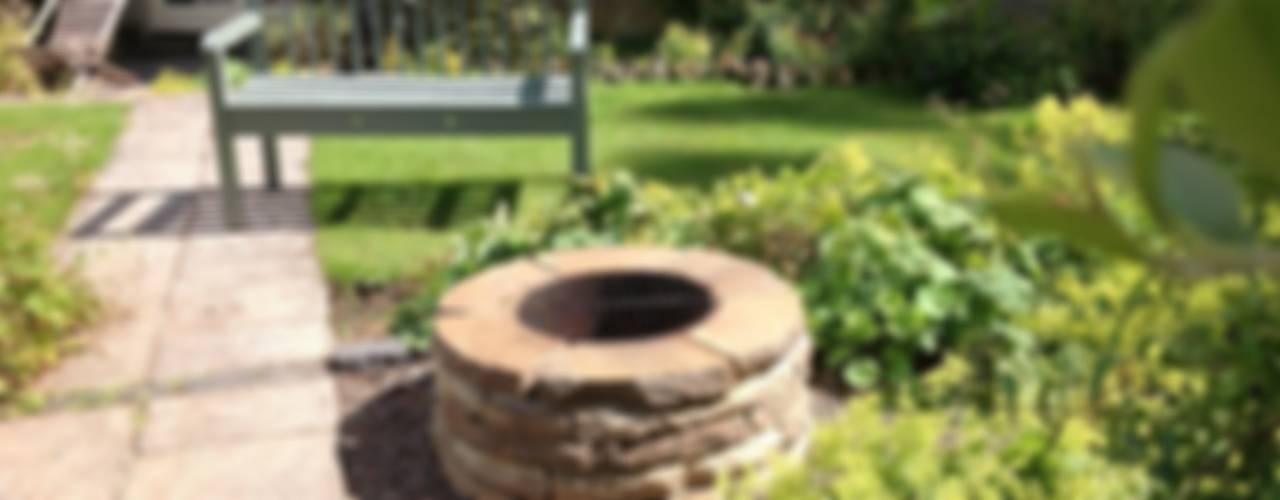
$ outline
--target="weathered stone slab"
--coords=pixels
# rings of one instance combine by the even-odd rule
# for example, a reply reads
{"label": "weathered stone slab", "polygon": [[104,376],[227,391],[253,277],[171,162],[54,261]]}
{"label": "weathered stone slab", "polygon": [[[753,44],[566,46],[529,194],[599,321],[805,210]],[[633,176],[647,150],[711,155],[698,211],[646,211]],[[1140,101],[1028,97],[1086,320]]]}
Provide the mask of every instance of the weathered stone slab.
{"label": "weathered stone slab", "polygon": [[258,328],[280,324],[299,323],[327,317],[328,311],[327,299],[322,285],[304,280],[292,280],[247,284],[241,287],[211,288],[202,291],[189,288],[181,294],[175,293],[172,310],[165,323],[164,335],[200,334],[211,331],[233,331],[250,328]]}
{"label": "weathered stone slab", "polygon": [[181,246],[180,242],[172,240],[70,240],[59,246],[60,257],[66,265],[76,267],[83,278],[97,294],[101,303],[100,315],[96,322],[76,334],[77,350],[42,378],[37,385],[39,389],[58,392],[72,390],[113,388],[145,382],[158,327],[165,314],[165,301]]}
{"label": "weathered stone slab", "polygon": [[114,500],[124,486],[131,456],[130,444],[132,429],[131,410],[125,407],[115,407],[84,413],[63,413],[0,423],[0,498],[7,500]]}
{"label": "weathered stone slab", "polygon": [[225,444],[251,439],[311,432],[326,433],[335,431],[338,412],[333,382],[327,377],[315,377],[310,379],[281,381],[163,398],[152,402],[147,417],[147,424],[142,434],[142,447],[145,454],[193,447]]}
{"label": "weathered stone slab", "polygon": [[699,425],[703,423],[758,409],[791,408],[806,395],[808,391],[799,391],[807,380],[810,349],[808,339],[801,339],[774,367],[741,381],[722,397],[712,402],[667,410],[649,410],[600,405],[585,406],[567,409],[552,407],[500,393],[488,392],[468,383],[448,370],[438,371],[436,393],[442,408],[453,406],[481,424],[497,439],[519,439],[537,442],[570,439],[639,441],[648,436]]}
{"label": "weathered stone slab", "polygon": [[280,499],[345,500],[346,496],[335,451],[335,440],[330,432],[304,435],[283,436],[234,444],[200,447],[169,453],[153,454],[144,457],[135,464],[124,500],[167,500],[172,499],[195,500],[276,500]]}
{"label": "weathered stone slab", "polygon": [[139,240],[109,239],[72,239],[61,242],[55,250],[61,264],[74,270],[101,298],[108,314],[127,317],[163,313],[164,297],[172,283],[178,258],[184,244],[177,240],[162,238]]}
{"label": "weathered stone slab", "polygon": [[[549,476],[542,469],[492,456],[479,450],[454,436],[441,419],[437,419],[430,424],[435,450],[442,463],[447,464],[445,471],[454,487],[462,489],[467,493],[483,496],[498,494],[510,498],[521,498],[538,499],[547,497]],[[477,491],[465,491],[468,486],[478,486]]]}
{"label": "weathered stone slab", "polygon": [[77,340],[81,345],[54,368],[42,376],[36,385],[37,389],[54,393],[82,390],[116,389],[142,384],[147,380],[153,346],[159,326],[157,321],[131,321],[109,320],[106,324],[96,325],[77,333]]}
{"label": "weathered stone slab", "polygon": [[158,344],[157,359],[152,378],[161,383],[180,382],[217,374],[290,365],[321,362],[331,349],[332,342],[329,327],[321,316],[299,324],[279,323],[274,325],[237,327],[231,324],[221,324],[193,334],[177,335],[162,334]]}
{"label": "weathered stone slab", "polygon": [[[666,409],[711,401],[723,395],[738,379],[773,367],[804,335],[804,316],[794,289],[766,269],[724,254],[652,248],[615,248],[609,247],[560,252],[505,264],[464,281],[441,298],[442,312],[434,322],[443,365],[488,390],[511,393],[560,406],[600,404]],[[640,280],[634,276],[663,276],[705,292],[714,307],[690,321],[644,337],[617,341],[565,338],[540,325],[533,304],[560,301],[577,305],[592,304],[600,284],[563,289],[552,286],[612,272],[614,278]],[[574,296],[547,297],[548,289]],[[604,319],[575,318],[574,324]],[[607,314],[599,306],[592,315]]]}
{"label": "weathered stone slab", "polygon": [[552,483],[552,500],[640,500],[680,498],[684,490],[684,468],[678,464],[653,469],[640,474],[611,476],[607,475],[576,477],[554,477]]}
{"label": "weathered stone slab", "polygon": [[301,231],[260,233],[254,232],[223,234],[219,233],[197,235],[191,239],[185,258],[186,262],[206,266],[221,262],[241,264],[259,262],[273,263],[277,265],[294,260],[303,259],[314,262],[314,244],[309,233]]}

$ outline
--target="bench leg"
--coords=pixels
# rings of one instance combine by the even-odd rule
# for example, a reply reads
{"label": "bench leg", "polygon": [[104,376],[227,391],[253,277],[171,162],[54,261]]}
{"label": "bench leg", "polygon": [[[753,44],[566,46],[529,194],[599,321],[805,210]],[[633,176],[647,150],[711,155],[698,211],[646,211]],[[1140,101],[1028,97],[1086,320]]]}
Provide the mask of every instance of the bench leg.
{"label": "bench leg", "polygon": [[233,142],[234,137],[230,132],[218,127],[215,131],[216,156],[219,172],[221,197],[223,214],[228,227],[235,229],[243,228],[245,222],[243,201],[240,189],[237,164]]}
{"label": "bench leg", "polygon": [[574,174],[580,177],[584,177],[590,174],[590,159],[589,136],[587,128],[585,124],[580,124],[573,133],[571,139],[571,149],[572,165]]}
{"label": "bench leg", "polygon": [[263,134],[261,139],[262,143],[264,177],[267,190],[275,193],[281,189],[280,163],[279,158],[278,141],[275,134]]}

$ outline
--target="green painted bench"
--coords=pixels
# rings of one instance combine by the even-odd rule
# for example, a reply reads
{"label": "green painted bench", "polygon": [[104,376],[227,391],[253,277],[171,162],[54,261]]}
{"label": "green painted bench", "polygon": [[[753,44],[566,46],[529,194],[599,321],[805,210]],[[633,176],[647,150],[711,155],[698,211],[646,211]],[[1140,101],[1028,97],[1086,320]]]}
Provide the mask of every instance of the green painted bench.
{"label": "green painted bench", "polygon": [[[342,6],[335,0],[285,0],[264,6],[252,0],[247,10],[204,35],[200,44],[208,63],[209,93],[224,215],[232,228],[243,227],[246,218],[233,142],[237,135],[255,135],[261,138],[266,189],[280,190],[278,134],[564,134],[570,138],[573,173],[583,175],[589,168],[586,67],[589,41],[588,0],[567,0],[565,9],[544,0],[349,0]],[[245,44],[252,74],[231,82],[228,56]]]}

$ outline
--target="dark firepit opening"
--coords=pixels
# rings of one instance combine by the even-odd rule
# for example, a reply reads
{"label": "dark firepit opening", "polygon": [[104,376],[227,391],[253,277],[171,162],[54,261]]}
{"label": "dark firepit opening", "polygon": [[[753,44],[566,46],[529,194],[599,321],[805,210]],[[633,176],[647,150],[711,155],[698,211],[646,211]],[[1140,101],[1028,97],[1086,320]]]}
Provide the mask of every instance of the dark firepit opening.
{"label": "dark firepit opening", "polygon": [[524,298],[519,310],[521,321],[541,332],[559,337],[580,340],[603,341],[631,340],[673,333],[702,319],[713,307],[713,297],[701,286],[677,275],[647,272],[620,272],[583,275],[559,280],[534,291]]}

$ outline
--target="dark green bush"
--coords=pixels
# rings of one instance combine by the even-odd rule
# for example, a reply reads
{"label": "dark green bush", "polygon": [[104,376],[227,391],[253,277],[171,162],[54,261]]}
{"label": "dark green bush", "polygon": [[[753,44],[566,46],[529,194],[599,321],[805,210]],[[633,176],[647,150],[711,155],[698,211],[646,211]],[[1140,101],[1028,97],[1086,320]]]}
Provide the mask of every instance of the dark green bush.
{"label": "dark green bush", "polygon": [[995,0],[880,0],[858,1],[800,0],[709,0],[701,3],[701,18],[725,40],[747,33],[753,41],[753,55],[766,57],[781,66],[816,75],[838,67],[851,68],[860,81],[890,83],[923,95],[935,95],[979,105],[1029,101],[1047,93],[1064,94],[1087,92],[1107,97],[1118,96],[1131,67],[1157,36],[1178,22],[1205,0],[1046,0],[1034,2],[1014,2]]}
{"label": "dark green bush", "polygon": [[[822,368],[852,387],[867,388],[879,385],[900,389],[909,386],[918,370],[937,361],[947,351],[986,361],[1000,360],[1029,345],[1029,336],[1010,321],[1030,305],[1036,252],[1003,239],[981,213],[956,199],[978,185],[943,160],[912,170],[871,163],[854,144],[833,150],[809,169],[770,176],[754,173],[727,178],[703,192],[677,190],[654,183],[642,185],[626,175],[603,178],[581,187],[562,210],[548,219],[521,224],[496,223],[474,230],[459,246],[454,263],[441,271],[418,298],[401,308],[396,329],[417,343],[427,339],[426,325],[439,294],[458,279],[504,259],[562,248],[627,243],[646,243],[717,248],[761,261],[796,282],[807,304],[811,334],[816,341]],[[974,385],[1013,383],[998,363],[983,363],[985,380]]]}

